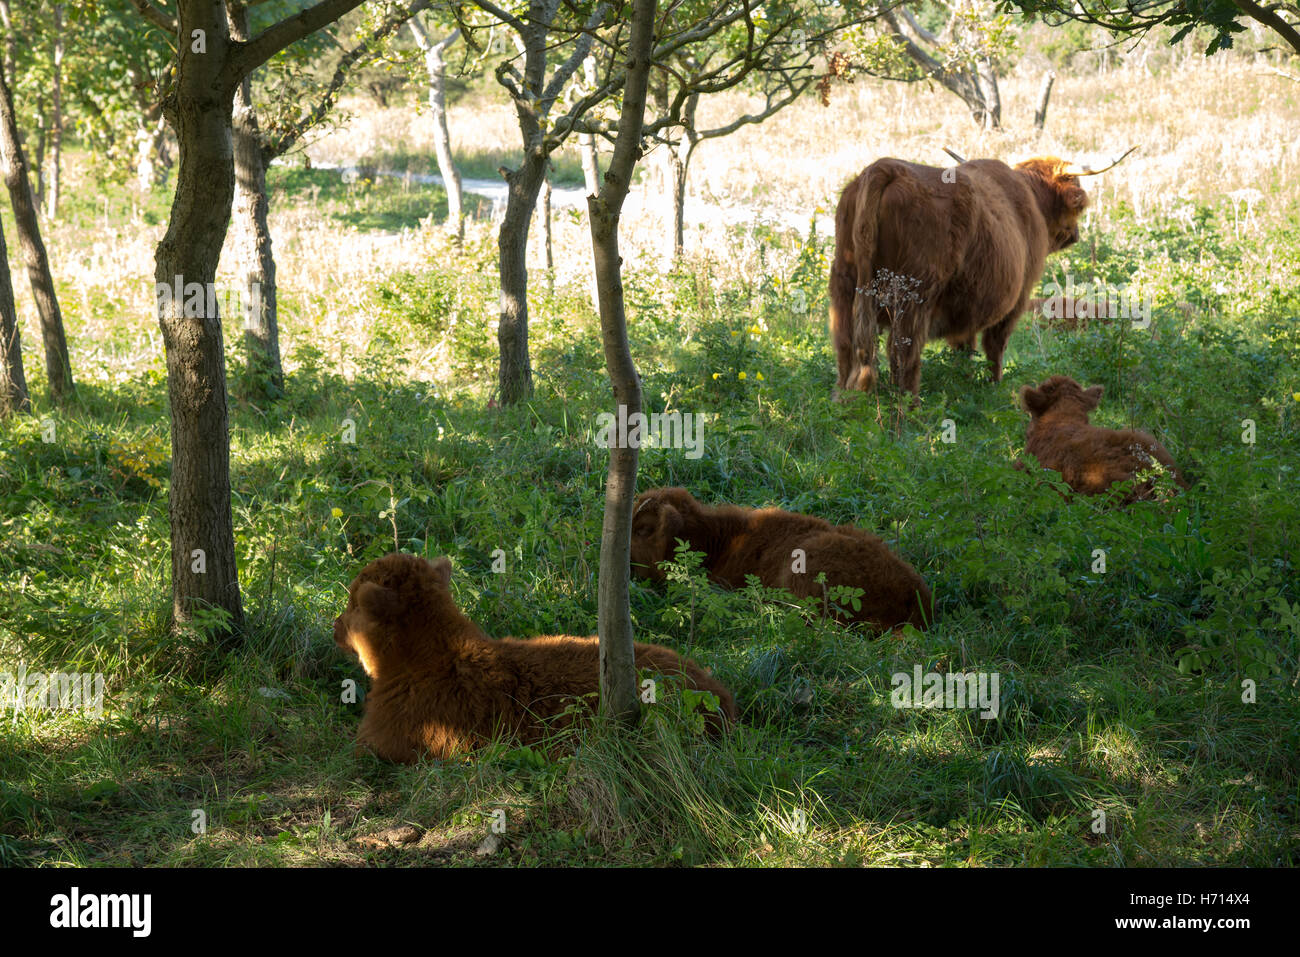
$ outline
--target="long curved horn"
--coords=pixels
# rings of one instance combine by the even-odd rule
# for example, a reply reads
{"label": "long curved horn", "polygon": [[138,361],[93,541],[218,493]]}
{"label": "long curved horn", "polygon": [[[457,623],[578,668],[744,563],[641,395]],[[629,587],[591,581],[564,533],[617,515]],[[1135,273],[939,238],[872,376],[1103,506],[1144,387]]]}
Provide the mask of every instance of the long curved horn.
{"label": "long curved horn", "polygon": [[1134,145],[1119,157],[1102,168],[1094,169],[1086,165],[1080,166],[1071,166],[1065,170],[1066,175],[1081,176],[1097,175],[1108,171],[1116,166],[1137,149],[1139,145]]}
{"label": "long curved horn", "polygon": [[959,164],[967,162],[964,158],[952,150],[944,146],[943,150]]}

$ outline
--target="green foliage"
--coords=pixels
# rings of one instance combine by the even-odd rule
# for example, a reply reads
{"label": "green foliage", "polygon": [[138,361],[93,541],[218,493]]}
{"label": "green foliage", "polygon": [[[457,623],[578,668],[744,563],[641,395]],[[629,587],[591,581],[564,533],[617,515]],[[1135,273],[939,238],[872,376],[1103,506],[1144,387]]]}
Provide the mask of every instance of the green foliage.
{"label": "green foliage", "polygon": [[[1144,221],[1114,205],[1078,246],[1054,260],[1048,279],[1138,284],[1152,296],[1152,325],[1097,324],[1070,333],[1025,320],[1011,340],[1004,383],[990,384],[981,359],[930,345],[918,409],[892,390],[831,403],[834,363],[825,333],[827,239],[764,228],[737,231],[734,247],[753,257],[744,270],[715,249],[666,274],[628,258],[624,281],[647,408],[709,414],[699,460],[672,449],[642,450],[639,487],[684,483],[702,500],[788,508],[872,529],[931,582],[940,615],[931,629],[877,637],[826,619],[823,604],[755,584],[729,591],[707,581],[698,554],[679,548],[665,583],[633,582],[631,610],[638,640],[665,644],[705,665],[736,697],[742,724],[721,742],[700,733],[710,699],[664,682],[633,733],[590,718],[530,749],[505,740],[470,758],[397,768],[352,753],[359,707],[340,702],[341,682],[366,678],[334,645],[330,629],[351,579],[367,560],[394,549],[453,558],[456,602],[492,636],[594,632],[605,452],[594,444],[595,416],[612,404],[586,290],[533,284],[535,399],[515,409],[490,407],[496,365],[488,313],[496,297],[491,236],[413,270],[375,275],[364,288],[315,290],[323,304],[347,299],[365,320],[362,332],[334,342],[291,313],[286,395],[262,406],[232,405],[232,474],[239,568],[249,622],[246,646],[206,677],[189,670],[218,621],[177,636],[167,630],[166,384],[160,361],[129,377],[87,367],[77,405],[0,422],[0,669],[99,671],[108,679],[104,716],[27,711],[0,715],[0,863],[176,865],[385,863],[1273,865],[1294,862],[1300,599],[1295,550],[1300,518],[1300,261],[1286,233],[1233,236],[1231,224],[1209,207],[1172,221]],[[1015,389],[1061,371],[1107,389],[1094,422],[1151,430],[1197,483],[1126,507],[1111,497],[1068,497],[1056,473],[1018,469],[1026,422]],[[1000,714],[892,707],[891,677],[920,666],[924,672],[1000,674]],[[391,199],[382,183],[351,191],[335,177],[276,168],[277,203],[372,222]],[[420,842],[363,850],[356,839],[407,821],[426,829]],[[474,856],[497,809],[508,819],[495,856]],[[194,835],[189,814],[206,809],[210,832]],[[1090,830],[1097,808],[1113,822],[1104,836]],[[1256,681],[1256,703],[1242,702],[1243,678]],[[1254,445],[1243,441],[1243,419],[1256,422]]]}

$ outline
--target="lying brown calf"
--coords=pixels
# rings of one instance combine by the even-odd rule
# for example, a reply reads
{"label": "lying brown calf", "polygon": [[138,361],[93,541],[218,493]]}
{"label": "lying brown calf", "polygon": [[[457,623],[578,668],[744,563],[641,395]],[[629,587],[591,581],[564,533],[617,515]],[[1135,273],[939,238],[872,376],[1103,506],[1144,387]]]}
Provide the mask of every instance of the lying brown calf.
{"label": "lying brown calf", "polygon": [[[456,607],[449,590],[451,563],[445,556],[433,562],[396,552],[368,564],[351,584],[347,608],[334,623],[335,643],[358,657],[372,684],[356,741],[386,760],[411,764],[427,753],[438,759],[482,746],[503,732],[529,744],[545,734],[543,720],[560,714],[577,698],[590,706],[599,686],[598,637],[547,636],[526,640],[489,638]],[[705,670],[665,647],[635,643],[636,668],[669,676],[683,676],[688,686],[717,694],[722,712],[706,717],[711,731],[718,732],[737,718],[732,695]]]}
{"label": "lying brown calf", "polygon": [[816,576],[825,571],[827,585],[863,588],[860,611],[846,613],[849,620],[864,621],[881,631],[908,623],[922,629],[934,618],[931,590],[913,567],[890,552],[881,539],[854,526],[834,526],[819,518],[772,508],[756,510],[727,505],[712,507],[699,504],[684,488],[656,488],[639,494],[634,507],[631,549],[632,573],[661,581],[665,576],[658,563],[673,558],[677,539],[687,540],[692,550],[705,554],[704,565],[713,581],[732,587],[743,587],[746,575],[755,575],[764,586],[789,589],[796,597],[823,596]]}
{"label": "lying brown calf", "polygon": [[[1085,494],[1101,494],[1115,483],[1132,479],[1140,472],[1151,470],[1158,464],[1169,470],[1178,484],[1187,489],[1188,484],[1165,448],[1148,433],[1132,429],[1114,430],[1091,425],[1087,415],[1098,407],[1103,390],[1100,385],[1084,390],[1073,378],[1058,375],[1047,379],[1037,389],[1026,385],[1021,391],[1022,404],[1031,417],[1026,436],[1026,451],[1034,455],[1042,466],[1058,471],[1072,490]],[[1124,499],[1125,503],[1152,497],[1155,481],[1148,479],[1136,486]]]}

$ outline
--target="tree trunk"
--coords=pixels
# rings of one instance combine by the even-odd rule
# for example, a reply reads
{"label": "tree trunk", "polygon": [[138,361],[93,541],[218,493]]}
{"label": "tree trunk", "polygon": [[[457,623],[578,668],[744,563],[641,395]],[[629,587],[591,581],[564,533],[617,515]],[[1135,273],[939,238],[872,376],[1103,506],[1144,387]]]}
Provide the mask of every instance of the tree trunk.
{"label": "tree trunk", "polygon": [[527,154],[520,169],[506,173],[507,204],[498,239],[500,286],[500,305],[498,340],[500,356],[499,375],[500,401],[502,405],[516,404],[532,395],[532,380],[528,341],[527,267],[526,260],[529,228],[546,170],[547,158],[539,149]]}
{"label": "tree trunk", "polygon": [[0,73],[0,151],[3,155],[4,176],[14,211],[19,244],[22,251],[40,320],[44,344],[47,374],[52,398],[57,402],[73,396],[74,388],[64,328],[46,252],[41,236],[25,160],[19,141],[11,93],[4,76]]}
{"label": "tree trunk", "polygon": [[45,206],[45,164],[47,137],[44,95],[38,95],[36,99],[36,118],[34,135],[27,139],[31,160],[30,167],[34,182],[32,187],[33,204],[38,212]]}
{"label": "tree trunk", "polygon": [[549,162],[541,193],[540,211],[543,228],[544,261],[547,274],[548,289],[553,289],[554,283],[554,265],[551,206],[552,200],[552,187]]}
{"label": "tree trunk", "polygon": [[[244,345],[247,361],[248,393],[273,398],[283,395],[283,374],[278,336],[276,269],[268,220],[269,207],[266,186],[266,171],[269,160],[262,149],[258,118],[251,99],[251,79],[245,76],[235,93],[232,133],[235,171],[234,222],[240,271],[243,275],[245,303]],[[247,7],[242,3],[229,3],[227,7],[232,39],[246,41],[249,34]]]}
{"label": "tree trunk", "polygon": [[165,119],[160,113],[152,117],[146,115],[140,119],[136,135],[136,176],[138,189],[145,192],[166,181],[173,162],[170,153]]}
{"label": "tree trunk", "polygon": [[14,295],[8,263],[8,254],[2,226],[0,226],[0,361],[0,418],[12,413],[30,411],[30,402],[23,367],[20,333],[16,314]]}
{"label": "tree trunk", "polygon": [[461,35],[458,28],[439,41],[433,42],[418,15],[408,21],[412,33],[423,54],[429,88],[428,99],[434,122],[434,147],[440,175],[443,180],[448,202],[447,231],[458,245],[463,239],[464,221],[461,180],[452,155],[446,113],[446,85],[444,52]]}
{"label": "tree trunk", "polygon": [[680,260],[684,252],[684,207],[690,159],[700,140],[696,127],[696,116],[699,99],[699,93],[692,93],[687,99],[683,112],[683,136],[674,148],[670,146],[672,229],[672,261]]}
{"label": "tree trunk", "polygon": [[1033,123],[1036,130],[1041,132],[1044,128],[1051,91],[1056,75],[1053,71],[1048,71],[1045,75],[1040,91],[1037,106],[1035,110]]}
{"label": "tree trunk", "polygon": [[978,61],[976,73],[976,84],[984,114],[983,123],[984,129],[1001,129],[1001,103],[997,77],[990,59],[984,57]]}
{"label": "tree trunk", "polygon": [[[642,410],[640,382],[629,348],[618,238],[619,219],[639,153],[654,30],[657,0],[634,0],[626,82],[614,154],[599,195],[588,197],[593,253],[598,281],[603,348],[617,406],[626,410],[625,419],[616,407],[615,416],[627,421]],[[633,630],[629,602],[630,539],[639,450],[615,440],[611,447],[603,522],[598,594],[598,625],[600,640],[600,699],[603,712],[625,722],[634,724],[640,714]]]}
{"label": "tree trunk", "polygon": [[46,201],[46,215],[51,219],[56,218],[60,201],[61,175],[61,144],[63,128],[62,89],[62,65],[64,57],[64,45],[62,16],[63,4],[57,2],[53,8],[53,22],[54,44],[52,64],[52,118],[49,136],[49,153]]}
{"label": "tree trunk", "polygon": [[[229,427],[221,319],[216,308],[215,276],[230,217],[234,188],[232,133],[234,87],[223,71],[228,25],[222,4],[182,4],[181,9],[181,68],[165,110],[179,142],[179,171],[168,229],[156,251],[156,280],[159,293],[159,321],[165,346],[171,419],[172,467],[169,500],[173,618],[176,625],[188,623],[204,608],[225,611],[229,628],[237,628],[244,619],[237,573],[229,475]],[[195,310],[162,291],[176,285],[202,288],[204,302]],[[193,54],[187,45],[194,29],[206,34],[207,53]]]}
{"label": "tree trunk", "polygon": [[[594,134],[584,133],[578,136],[579,150],[584,179],[585,190],[588,197],[596,195],[600,189],[600,177],[599,158]],[[586,87],[594,90],[598,79],[595,57],[589,56],[584,59],[583,72]],[[599,295],[594,260],[590,280],[589,296],[593,307],[599,311]]]}

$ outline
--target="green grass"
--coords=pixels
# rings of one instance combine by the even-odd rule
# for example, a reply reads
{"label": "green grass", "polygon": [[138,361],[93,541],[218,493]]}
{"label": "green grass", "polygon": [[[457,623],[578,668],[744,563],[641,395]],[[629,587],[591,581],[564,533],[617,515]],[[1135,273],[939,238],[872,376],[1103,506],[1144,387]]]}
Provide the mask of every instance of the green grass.
{"label": "green grass", "polygon": [[[925,352],[921,407],[908,413],[893,391],[832,404],[833,362],[824,332],[826,244],[763,231],[763,278],[750,284],[724,262],[705,256],[668,275],[628,269],[632,348],[644,376],[646,408],[711,413],[700,460],[653,448],[642,453],[639,485],[686,484],[700,499],[786,507],[875,529],[931,582],[942,618],[931,631],[878,639],[816,619],[755,589],[722,593],[687,572],[672,586],[632,585],[637,638],[667,644],[704,662],[738,696],[742,727],[722,744],[700,738],[670,696],[627,738],[593,722],[564,758],[502,744],[460,760],[397,768],[352,753],[359,706],[340,701],[344,681],[366,679],[333,645],[330,624],[363,563],[394,548],[453,557],[456,600],[490,634],[593,633],[605,456],[592,439],[609,399],[596,319],[581,290],[533,286],[535,399],[515,409],[488,408],[495,372],[493,336],[476,320],[495,296],[488,242],[414,272],[375,276],[365,296],[372,337],[348,353],[360,372],[345,378],[314,343],[299,346],[283,399],[267,407],[232,403],[234,512],[248,629],[244,649],[215,666],[203,632],[169,635],[166,390],[161,361],[124,382],[91,367],[79,369],[79,404],[0,423],[0,670],[103,671],[108,685],[103,717],[9,711],[0,722],[0,864],[260,864],[360,863],[1096,865],[1293,864],[1300,862],[1300,591],[1296,550],[1300,529],[1300,258],[1283,230],[1235,243],[1218,210],[1203,209],[1196,231],[1119,216],[1048,271],[1148,285],[1156,303],[1151,329],[1105,324],[1070,333],[1022,322],[997,386],[979,361],[934,345]],[[1025,433],[1014,391],[1060,371],[1107,388],[1095,422],[1152,430],[1199,481],[1188,493],[1122,508],[1106,499],[1063,499],[1045,476],[1013,470]],[[275,170],[276,208],[295,204],[359,229],[395,229],[438,210],[436,192],[387,180],[351,191],[331,174]],[[892,674],[922,670],[998,672],[1004,701],[996,721],[953,710],[901,710],[891,706]],[[448,374],[436,382],[411,377],[410,360],[441,340]],[[418,828],[411,844],[357,840],[405,823]],[[477,857],[496,811],[505,811],[504,845]],[[339,441],[344,417],[358,423],[355,445]],[[490,571],[495,548],[508,554],[505,574]],[[42,442],[40,420],[55,422],[57,441]],[[236,379],[238,328],[226,330]],[[1255,444],[1242,443],[1243,419],[1256,422]],[[44,386],[29,342],[29,380]],[[1255,681],[1255,702],[1243,703],[1243,679]]]}

